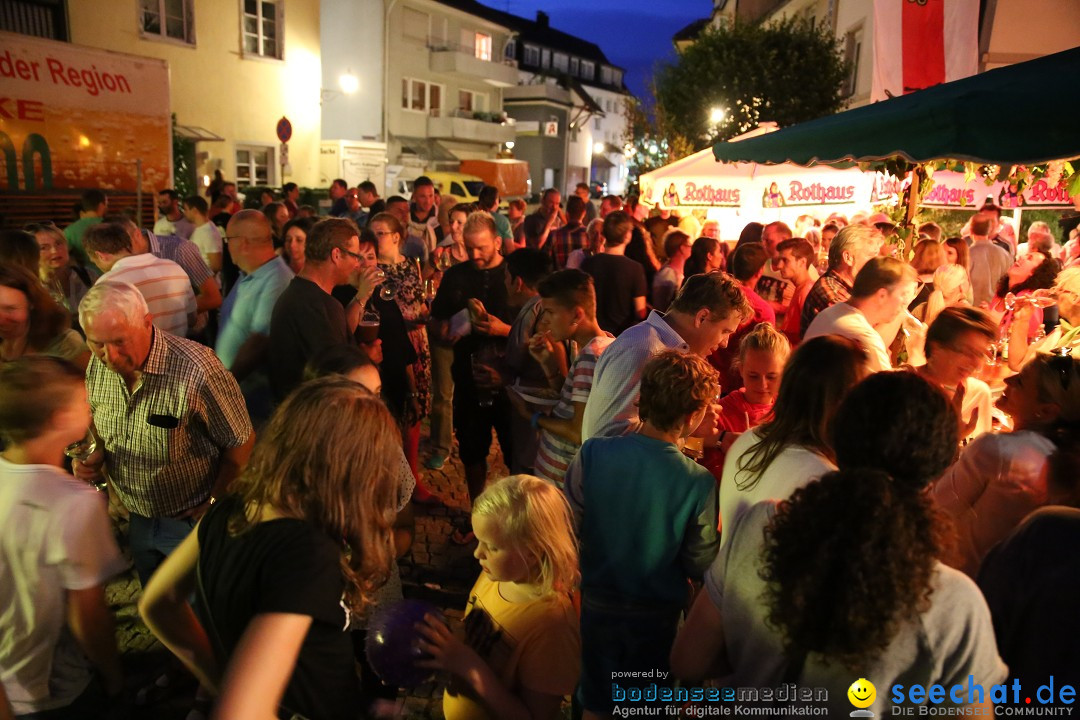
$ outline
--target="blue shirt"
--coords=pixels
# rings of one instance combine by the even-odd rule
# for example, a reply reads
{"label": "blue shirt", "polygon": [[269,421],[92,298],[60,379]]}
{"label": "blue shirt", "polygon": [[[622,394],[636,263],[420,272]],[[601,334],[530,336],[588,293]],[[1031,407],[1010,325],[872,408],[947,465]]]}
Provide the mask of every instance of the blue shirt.
{"label": "blue shirt", "polygon": [[587,440],[566,472],[565,492],[572,508],[580,542],[581,587],[584,595],[638,603],[682,606],[687,600],[687,577],[701,579],[719,549],[716,483],[709,471],[681,453],[675,444],[639,434],[618,437]]}
{"label": "blue shirt", "polygon": [[[241,347],[253,333],[269,337],[272,312],[278,298],[294,277],[294,273],[281,257],[275,257],[248,275],[243,275],[225,298],[220,313],[220,328],[215,348],[216,354],[225,366],[231,370]],[[265,400],[267,412],[270,398],[268,382],[265,371],[261,369],[246,377],[241,383],[241,389],[252,413],[262,415],[256,406],[260,400]]]}

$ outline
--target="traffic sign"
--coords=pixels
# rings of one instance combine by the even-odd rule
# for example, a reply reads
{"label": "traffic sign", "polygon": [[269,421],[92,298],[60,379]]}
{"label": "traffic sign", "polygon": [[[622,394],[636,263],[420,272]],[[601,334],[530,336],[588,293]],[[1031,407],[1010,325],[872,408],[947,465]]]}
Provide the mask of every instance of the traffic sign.
{"label": "traffic sign", "polygon": [[277,137],[282,143],[286,143],[291,139],[292,133],[292,126],[290,121],[284,116],[278,121],[276,128]]}

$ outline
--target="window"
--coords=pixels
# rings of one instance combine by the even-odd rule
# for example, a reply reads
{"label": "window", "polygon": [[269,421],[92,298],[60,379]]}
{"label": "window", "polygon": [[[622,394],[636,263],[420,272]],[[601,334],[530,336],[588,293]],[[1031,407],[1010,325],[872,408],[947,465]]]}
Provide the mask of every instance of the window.
{"label": "window", "polygon": [[551,51],[547,49],[542,49],[541,54],[541,67],[546,69],[550,67],[551,55]]}
{"label": "window", "polygon": [[613,78],[613,71],[611,67],[605,65],[601,67],[601,83],[607,85],[612,84]]}
{"label": "window", "polygon": [[856,29],[847,33],[845,37],[845,61],[848,65],[848,76],[845,82],[844,92],[846,96],[854,95],[857,87],[858,73],[862,41],[862,28],[861,26]]}
{"label": "window", "polygon": [[512,39],[505,44],[504,50],[504,59],[509,60],[516,60],[516,41]]}
{"label": "window", "polygon": [[617,86],[621,86],[622,82],[623,74],[621,70],[616,69],[612,69],[613,80],[613,84]]}
{"label": "window", "polygon": [[578,58],[570,58],[569,63],[569,74],[576,76],[580,73],[580,62]]}
{"label": "window", "polygon": [[243,53],[281,59],[282,57],[282,33],[281,12],[283,3],[276,0],[244,0],[243,25]]}
{"label": "window", "polygon": [[594,80],[595,76],[595,63],[591,61],[583,60],[581,62],[581,71],[580,78],[587,80]]}
{"label": "window", "polygon": [[492,57],[492,36],[481,33],[475,33],[474,45],[475,57],[482,60],[491,61]]}
{"label": "window", "polygon": [[553,56],[552,63],[554,69],[564,72],[568,72],[569,64],[569,57],[564,53],[555,52]]}
{"label": "window", "polygon": [[526,44],[524,47],[523,61],[525,65],[532,66],[539,66],[540,62],[540,50],[537,46]]}
{"label": "window", "polygon": [[239,187],[262,186],[275,186],[273,174],[274,158],[274,149],[270,147],[249,146],[237,145],[236,150],[236,173],[237,183]]}
{"label": "window", "polygon": [[402,13],[403,34],[405,38],[427,44],[427,40],[429,25],[429,19],[427,14],[408,7],[404,7]]}
{"label": "window", "polygon": [[153,36],[172,39],[191,44],[194,44],[194,34],[193,9],[190,0],[140,0],[139,6],[140,14],[139,20],[141,33],[145,36]]}
{"label": "window", "polygon": [[487,94],[465,90],[459,90],[459,98],[458,107],[464,114],[469,115],[474,112],[487,112]]}
{"label": "window", "polygon": [[594,130],[599,131],[601,130],[601,118],[597,117],[595,118],[594,119]]}
{"label": "window", "polygon": [[[61,41],[68,42],[67,9],[65,0],[3,0],[0,4],[0,30]],[[142,20],[141,15],[139,21],[141,26]]]}
{"label": "window", "polygon": [[439,116],[441,109],[442,86],[415,79],[403,78],[402,108],[420,112],[427,112],[435,116]]}

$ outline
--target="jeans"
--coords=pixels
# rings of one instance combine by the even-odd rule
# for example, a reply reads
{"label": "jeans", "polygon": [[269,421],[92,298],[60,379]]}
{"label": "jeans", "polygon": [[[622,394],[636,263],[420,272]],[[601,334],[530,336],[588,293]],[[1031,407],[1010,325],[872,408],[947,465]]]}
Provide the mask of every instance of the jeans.
{"label": "jeans", "polygon": [[145,587],[153,573],[164,560],[187,536],[197,522],[192,518],[183,519],[160,517],[146,517],[130,512],[129,540],[135,567],[141,583]]}

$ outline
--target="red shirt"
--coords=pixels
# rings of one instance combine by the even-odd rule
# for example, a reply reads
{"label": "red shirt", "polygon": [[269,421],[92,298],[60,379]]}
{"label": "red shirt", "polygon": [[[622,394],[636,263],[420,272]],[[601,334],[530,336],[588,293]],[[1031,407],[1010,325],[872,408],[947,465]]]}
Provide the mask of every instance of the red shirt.
{"label": "red shirt", "polygon": [[738,355],[739,345],[743,337],[751,332],[756,325],[761,322],[767,322],[775,324],[775,314],[771,305],[754,291],[746,286],[741,286],[753,311],[752,317],[738,327],[730,337],[726,347],[719,347],[707,359],[720,374],[722,392],[728,393],[742,387],[743,383],[739,373],[731,369],[732,363]]}
{"label": "red shirt", "polygon": [[[746,398],[744,389],[740,389],[722,398],[719,404],[723,409],[717,421],[717,429],[724,431],[741,433],[760,424],[772,411],[773,403],[762,404],[750,403]],[[711,471],[718,483],[721,478],[726,453],[717,446],[705,449],[701,464]]]}
{"label": "red shirt", "polygon": [[784,323],[780,329],[787,337],[793,347],[801,342],[802,336],[801,319],[803,304],[814,284],[811,279],[802,285],[797,287],[784,316]]}

